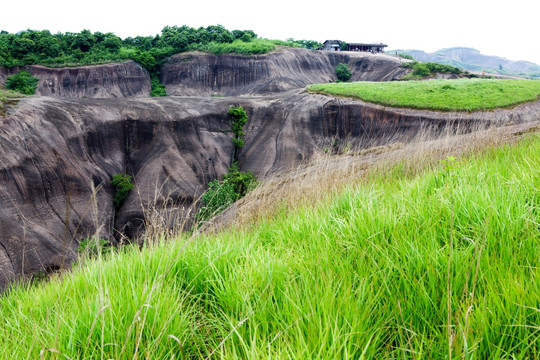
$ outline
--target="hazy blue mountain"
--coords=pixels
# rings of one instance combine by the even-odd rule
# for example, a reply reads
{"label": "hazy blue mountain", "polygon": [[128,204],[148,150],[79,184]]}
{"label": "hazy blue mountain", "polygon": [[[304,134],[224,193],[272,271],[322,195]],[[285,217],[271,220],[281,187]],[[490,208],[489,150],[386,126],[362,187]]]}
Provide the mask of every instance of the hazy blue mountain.
{"label": "hazy blue mountain", "polygon": [[521,75],[525,75],[540,78],[540,66],[534,63],[527,61],[514,61],[502,57],[485,55],[473,48],[459,47],[440,49],[432,54],[421,50],[392,50],[392,52],[404,53],[413,56],[416,60],[424,62],[434,62],[456,66],[467,70],[478,71],[498,72],[502,74]]}

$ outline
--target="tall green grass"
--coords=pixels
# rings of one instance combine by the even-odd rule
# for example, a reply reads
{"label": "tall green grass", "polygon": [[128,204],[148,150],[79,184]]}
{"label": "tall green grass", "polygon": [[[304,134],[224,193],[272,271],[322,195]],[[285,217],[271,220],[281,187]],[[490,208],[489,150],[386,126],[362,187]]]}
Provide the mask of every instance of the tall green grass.
{"label": "tall green grass", "polygon": [[0,298],[0,359],[66,358],[77,359],[164,359],[211,358],[236,359],[288,358],[301,359],[479,359],[496,358],[529,359],[540,358],[540,166],[540,139],[538,135],[511,146],[507,145],[455,160],[450,157],[435,168],[412,174],[402,164],[372,174],[363,182],[319,205],[303,207],[293,213],[285,211],[254,227],[194,238],[181,237],[170,243],[159,241],[146,249],[128,248],[101,261],[90,261],[50,282],[29,288],[17,287]]}
{"label": "tall green grass", "polygon": [[540,93],[540,81],[532,80],[485,79],[466,79],[390,82],[364,82],[320,84],[309,86],[308,91],[355,98],[366,101],[391,106],[446,111],[469,111],[488,110],[496,108],[512,106],[525,102],[538,100]]}

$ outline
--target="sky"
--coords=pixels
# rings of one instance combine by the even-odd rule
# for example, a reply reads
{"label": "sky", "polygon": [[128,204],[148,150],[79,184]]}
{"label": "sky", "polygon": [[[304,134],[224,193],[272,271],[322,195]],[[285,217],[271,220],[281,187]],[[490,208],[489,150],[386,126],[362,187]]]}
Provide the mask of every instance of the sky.
{"label": "sky", "polygon": [[28,29],[56,32],[78,32],[85,29],[95,32],[112,32],[121,37],[157,35],[164,26],[183,25],[196,27],[220,24],[229,30],[252,30],[261,37],[284,40],[289,38],[323,41],[327,39],[335,39],[351,42],[381,42],[387,44],[389,49],[417,49],[429,52],[451,47],[472,47],[487,55],[501,56],[511,60],[526,60],[540,64],[540,0],[516,0],[501,2],[490,0],[453,0],[449,1],[425,0],[346,0],[318,3],[312,0],[275,0],[264,2],[249,0],[205,0],[177,1],[95,0],[91,1],[57,0],[26,0],[21,2],[7,1],[0,9],[0,29],[13,33]]}

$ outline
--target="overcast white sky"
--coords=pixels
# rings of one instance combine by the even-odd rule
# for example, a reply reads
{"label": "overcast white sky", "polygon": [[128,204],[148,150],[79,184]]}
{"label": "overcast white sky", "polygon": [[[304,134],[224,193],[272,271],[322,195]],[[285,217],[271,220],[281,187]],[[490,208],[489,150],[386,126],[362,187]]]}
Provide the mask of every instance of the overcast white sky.
{"label": "overcast white sky", "polygon": [[318,3],[314,1],[276,0],[261,2],[250,0],[183,0],[144,1],[106,0],[81,1],[67,0],[26,0],[21,2],[7,1],[1,5],[0,29],[13,33],[30,28],[36,30],[49,30],[53,33],[60,32],[78,32],[84,29],[105,32],[112,32],[121,37],[158,34],[164,26],[185,25],[196,27],[220,24],[229,29],[253,30],[261,37],[284,40],[288,38],[316,40],[322,42],[327,39],[338,39],[350,42],[382,42],[389,45],[389,49],[418,49],[430,52],[443,48],[461,46],[476,48],[484,54],[501,56],[513,60],[527,60],[540,64],[540,0],[517,0],[501,2],[490,0],[453,0],[449,1],[425,0],[347,0]]}

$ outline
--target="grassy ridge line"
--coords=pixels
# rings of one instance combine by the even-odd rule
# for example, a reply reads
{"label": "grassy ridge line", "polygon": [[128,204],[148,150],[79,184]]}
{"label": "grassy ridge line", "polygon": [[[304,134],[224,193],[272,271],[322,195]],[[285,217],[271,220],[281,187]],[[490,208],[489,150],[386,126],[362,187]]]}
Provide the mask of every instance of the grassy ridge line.
{"label": "grassy ridge line", "polygon": [[0,299],[0,358],[37,358],[42,350],[48,356],[54,350],[74,359],[93,358],[204,358],[211,357],[247,359],[274,358],[369,359],[398,358],[437,359],[450,355],[457,358],[539,358],[540,292],[538,257],[540,250],[540,137],[536,135],[516,146],[505,146],[455,161],[449,158],[437,168],[416,176],[403,176],[400,164],[371,178],[363,185],[352,188],[328,202],[278,216],[253,229],[191,239],[186,238],[140,251],[135,248],[111,256],[107,261],[90,263],[55,281],[27,290],[18,288]]}
{"label": "grassy ridge line", "polygon": [[484,79],[458,79],[450,80],[409,81],[403,82],[365,82],[320,84],[309,86],[308,91],[355,98],[370,102],[389,106],[442,111],[470,111],[489,110],[502,107],[508,107],[531,101],[536,101],[540,95],[540,81],[530,80]]}

